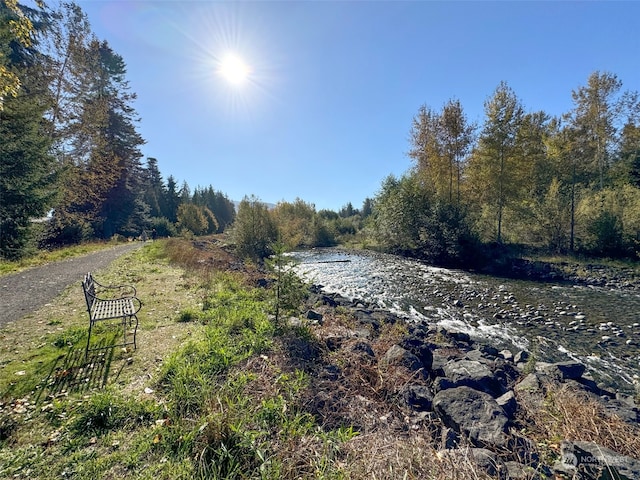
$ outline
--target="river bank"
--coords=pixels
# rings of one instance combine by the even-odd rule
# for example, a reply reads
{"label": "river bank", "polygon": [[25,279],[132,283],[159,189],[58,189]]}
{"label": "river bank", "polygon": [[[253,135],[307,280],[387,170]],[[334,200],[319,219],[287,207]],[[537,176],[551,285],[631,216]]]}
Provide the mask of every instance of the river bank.
{"label": "river bank", "polygon": [[[498,350],[491,345],[473,341],[468,334],[447,329],[424,322],[409,322],[365,301],[323,292],[321,286],[315,286],[308,301],[307,321],[312,324],[327,352],[325,359],[350,357],[347,365],[329,362],[318,372],[313,403],[317,414],[326,422],[347,421],[363,432],[393,426],[428,436],[440,456],[461,463],[471,458],[480,470],[494,478],[546,478],[555,475],[561,478],[639,478],[640,461],[633,458],[639,449],[638,408],[632,397],[602,388],[585,373],[585,366],[577,362],[541,363],[527,351]],[[348,392],[353,393],[354,370],[362,372],[360,376],[369,379],[358,386],[387,392],[388,403],[372,403],[367,407],[358,404],[368,400],[366,395],[344,396]],[[406,328],[406,333],[389,342],[388,333],[393,327]],[[384,385],[385,379],[395,378],[394,386]],[[368,375],[373,367],[379,371],[379,375]],[[615,472],[612,477],[603,472]]]}
{"label": "river bank", "polygon": [[594,259],[578,262],[568,259],[549,261],[551,260],[534,259],[518,257],[511,257],[479,269],[480,273],[518,279],[547,282],[560,282],[570,284],[636,291],[640,291],[640,268],[630,265],[621,264],[616,265],[611,262],[599,262]]}
{"label": "river bank", "polygon": [[[424,322],[465,333],[472,338],[498,347],[523,350],[535,353],[539,360],[549,362],[578,361],[586,365],[588,373],[610,387],[633,393],[635,383],[640,375],[640,324],[636,315],[640,308],[640,297],[631,280],[625,289],[574,282],[569,279],[540,281],[532,275],[525,279],[434,267],[416,260],[374,252],[337,249],[318,249],[294,253],[298,273],[314,283],[323,285],[324,291],[352,298],[366,299],[371,304],[388,311],[410,322]],[[617,277],[616,283],[623,283],[621,275],[599,276],[599,284]]]}

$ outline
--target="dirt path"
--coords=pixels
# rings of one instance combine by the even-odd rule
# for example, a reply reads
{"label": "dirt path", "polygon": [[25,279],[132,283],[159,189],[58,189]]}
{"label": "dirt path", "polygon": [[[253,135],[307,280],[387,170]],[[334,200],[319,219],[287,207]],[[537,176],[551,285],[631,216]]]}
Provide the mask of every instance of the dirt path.
{"label": "dirt path", "polygon": [[78,257],[37,267],[13,274],[0,277],[0,327],[9,322],[17,320],[43,306],[59,295],[67,286],[75,282],[81,282],[83,275],[106,267],[115,259],[126,253],[143,246],[143,242],[135,242],[110,248]]}

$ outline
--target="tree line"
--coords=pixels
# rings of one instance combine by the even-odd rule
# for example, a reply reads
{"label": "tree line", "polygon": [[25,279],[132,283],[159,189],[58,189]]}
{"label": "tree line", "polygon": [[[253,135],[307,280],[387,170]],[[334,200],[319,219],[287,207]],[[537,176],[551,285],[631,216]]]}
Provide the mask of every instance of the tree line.
{"label": "tree line", "polygon": [[[484,104],[484,121],[480,126],[469,121],[459,100],[451,99],[440,109],[422,105],[411,122],[409,155],[414,165],[403,176],[385,178],[378,192],[358,210],[348,204],[339,212],[319,211],[299,200],[292,204],[280,203],[273,212],[257,211],[256,199],[246,199],[237,218],[251,225],[251,236],[256,242],[256,217],[269,215],[275,226],[270,230],[272,239],[281,238],[290,249],[302,245],[325,245],[351,241],[390,252],[418,257],[441,264],[468,266],[480,260],[490,261],[494,252],[499,255],[510,245],[556,253],[580,253],[602,256],[637,258],[640,253],[640,104],[638,92],[623,90],[621,81],[614,73],[596,71],[589,76],[585,85],[572,91],[573,109],[555,118],[543,111],[527,111],[522,102],[506,82],[501,82]],[[267,241],[258,251],[266,252]]]}
{"label": "tree line", "polygon": [[489,246],[516,244],[552,252],[580,252],[585,254],[636,258],[640,252],[640,107],[638,93],[622,90],[622,81],[614,74],[596,71],[589,76],[587,84],[572,91],[573,109],[555,118],[542,111],[527,111],[514,91],[503,81],[485,102],[483,124],[478,126],[469,122],[459,101],[452,99],[439,110],[423,105],[414,118],[411,127],[409,155],[413,161],[413,168],[400,178],[388,177],[374,201],[374,233],[385,249],[445,263],[468,263]]}
{"label": "tree line", "polygon": [[233,201],[211,187],[191,189],[171,176],[164,182],[155,158],[142,159],[141,148],[145,142],[137,130],[138,117],[133,105],[135,94],[129,90],[123,58],[92,33],[86,14],[72,1],[50,8],[39,1],[34,9],[20,5],[14,0],[0,1],[0,258],[18,259],[36,246],[53,246],[118,236],[201,234],[220,232],[233,225],[233,236],[243,253],[260,258],[270,253],[276,241],[289,249],[304,246],[325,246],[351,242],[446,264],[467,264],[502,245],[515,244],[557,252],[572,252],[637,258],[640,247],[640,100],[637,92],[626,91],[616,74],[595,71],[583,85],[571,92],[573,108],[560,116],[552,116],[543,111],[528,111],[508,83],[502,81],[486,101],[481,125],[469,121],[459,100],[451,99],[440,108],[421,105],[411,122],[409,153],[413,167],[401,176],[383,179],[379,190],[358,209],[348,202],[340,211],[320,210],[300,199],[268,208],[255,197],[246,197],[235,211]]}
{"label": "tree line", "polygon": [[90,239],[110,239],[115,235],[134,237],[153,232],[164,235],[174,235],[183,231],[198,235],[221,231],[232,222],[235,214],[234,205],[226,196],[210,187],[195,189],[192,194],[187,183],[179,186],[171,175],[164,183],[155,158],[149,158],[144,165],[140,148],[145,142],[137,130],[138,117],[133,105],[136,96],[128,86],[125,61],[104,41],[98,39],[91,30],[86,14],[74,2],[64,2],[52,9],[40,1],[34,9],[21,5],[14,0],[3,0],[0,4],[0,258],[17,259],[38,246],[53,246],[75,243]]}

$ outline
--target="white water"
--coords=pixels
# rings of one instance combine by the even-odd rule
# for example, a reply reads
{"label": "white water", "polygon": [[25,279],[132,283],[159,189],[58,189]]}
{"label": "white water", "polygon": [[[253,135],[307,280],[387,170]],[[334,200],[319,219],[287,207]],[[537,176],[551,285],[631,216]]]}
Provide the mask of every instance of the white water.
{"label": "white water", "polygon": [[347,298],[364,300],[409,321],[436,323],[452,331],[460,331],[501,348],[532,351],[543,361],[577,360],[585,364],[595,378],[623,390],[630,390],[640,376],[640,296],[634,292],[510,280],[429,266],[416,260],[369,252],[353,252],[335,249],[319,249],[294,253],[297,273],[312,283],[321,285],[326,292],[338,293]]}

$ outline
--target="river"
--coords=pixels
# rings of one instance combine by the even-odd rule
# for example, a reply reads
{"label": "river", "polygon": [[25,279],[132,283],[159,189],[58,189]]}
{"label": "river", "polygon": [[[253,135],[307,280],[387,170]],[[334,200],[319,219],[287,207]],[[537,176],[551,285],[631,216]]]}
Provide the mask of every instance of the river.
{"label": "river", "polygon": [[574,360],[581,361],[596,380],[625,392],[633,392],[640,378],[640,294],[636,291],[577,285],[534,282],[501,278],[430,266],[416,260],[374,252],[333,249],[317,249],[290,254],[297,261],[296,272],[308,281],[322,286],[324,291],[338,293],[350,299],[360,299],[392,312],[410,322],[426,322],[438,324],[452,331],[466,332],[473,338],[511,351],[526,350],[534,354],[538,360],[548,362]]}

